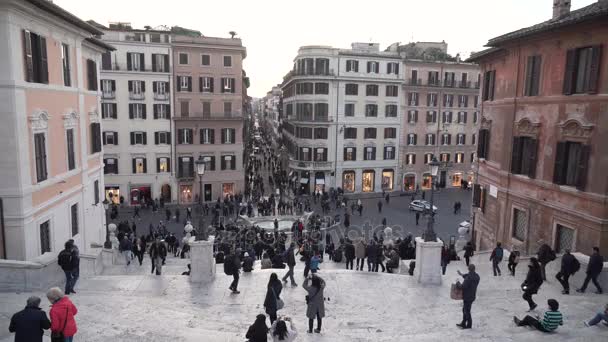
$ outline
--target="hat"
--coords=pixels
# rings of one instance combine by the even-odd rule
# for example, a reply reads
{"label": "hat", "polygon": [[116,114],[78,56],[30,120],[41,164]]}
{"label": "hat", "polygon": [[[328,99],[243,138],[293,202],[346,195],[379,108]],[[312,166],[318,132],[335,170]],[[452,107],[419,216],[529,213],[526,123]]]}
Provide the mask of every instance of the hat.
{"label": "hat", "polygon": [[245,257],[249,257],[249,253],[247,252],[245,252],[244,255]]}

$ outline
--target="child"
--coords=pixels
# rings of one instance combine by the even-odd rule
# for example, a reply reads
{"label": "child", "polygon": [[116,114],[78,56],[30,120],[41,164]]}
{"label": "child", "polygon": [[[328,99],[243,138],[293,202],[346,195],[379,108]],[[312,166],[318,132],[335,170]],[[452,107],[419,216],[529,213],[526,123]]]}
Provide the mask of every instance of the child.
{"label": "child", "polygon": [[310,264],[310,271],[314,274],[320,269],[319,266],[320,261],[321,263],[321,258],[318,251],[317,251],[311,259]]}

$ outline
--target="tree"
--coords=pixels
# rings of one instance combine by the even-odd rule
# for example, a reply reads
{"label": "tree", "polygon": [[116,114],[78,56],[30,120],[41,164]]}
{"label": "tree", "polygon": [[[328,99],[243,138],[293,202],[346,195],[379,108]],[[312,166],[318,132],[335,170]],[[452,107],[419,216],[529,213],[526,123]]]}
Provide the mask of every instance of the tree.
{"label": "tree", "polygon": [[238,34],[234,31],[230,31],[229,34],[230,34],[232,39],[234,39],[234,35],[235,36]]}

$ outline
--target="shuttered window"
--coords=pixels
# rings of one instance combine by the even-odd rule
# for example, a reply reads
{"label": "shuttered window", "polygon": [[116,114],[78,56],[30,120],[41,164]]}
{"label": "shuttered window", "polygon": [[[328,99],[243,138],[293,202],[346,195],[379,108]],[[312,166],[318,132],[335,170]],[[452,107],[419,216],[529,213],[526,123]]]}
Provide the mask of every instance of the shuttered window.
{"label": "shuttered window", "polygon": [[88,59],[87,62],[87,78],[88,90],[95,91],[99,90],[98,89],[97,72],[96,62],[92,60]]}
{"label": "shuttered window", "polygon": [[79,224],[78,205],[77,203],[72,205],[70,210],[71,212],[71,225],[72,237],[78,234],[79,232]]}
{"label": "shuttered window", "polygon": [[24,60],[24,78],[26,82],[43,83],[48,84],[48,64],[46,39],[43,37],[27,30],[23,30]]}
{"label": "shuttered window", "polygon": [[572,49],[567,51],[563,91],[566,96],[574,93],[584,93],[593,94],[597,93],[599,86],[599,76],[602,46],[600,45]]}
{"label": "shuttered window", "polygon": [[535,96],[539,95],[540,76],[542,59],[538,54],[537,56],[529,56],[527,60],[525,85],[524,94],[526,96]]}
{"label": "shuttered window", "polygon": [[90,124],[91,144],[91,151],[92,155],[94,153],[101,152],[102,146],[101,135],[100,124],[98,123],[92,123]]}
{"label": "shuttered window", "polygon": [[495,69],[490,71],[486,71],[484,75],[484,85],[482,91],[482,97],[483,101],[490,101],[494,100],[495,78],[496,73]]}
{"label": "shuttered window", "polygon": [[47,171],[47,162],[46,147],[45,138],[46,138],[44,133],[36,133],[34,136],[35,158],[37,182],[41,182],[47,179],[48,176]]}
{"label": "shuttered window", "polygon": [[513,140],[512,159],[511,166],[511,172],[515,174],[521,174],[529,176],[531,178],[535,178],[537,158],[538,141],[530,137],[514,137]]}
{"label": "shuttered window", "polygon": [[356,148],[354,147],[345,147],[344,150],[344,161],[356,161]]}
{"label": "shuttered window", "polygon": [[482,212],[485,212],[486,192],[485,188],[478,184],[474,184],[473,189],[473,201],[472,206],[478,208],[480,208]]}
{"label": "shuttered window", "polygon": [[483,129],[479,131],[479,133],[477,151],[477,157],[480,158],[488,159],[489,151],[490,135],[490,131],[486,129]]}
{"label": "shuttered window", "polygon": [[365,128],[364,131],[364,139],[375,139],[377,135],[377,129],[375,128]]}
{"label": "shuttered window", "polygon": [[75,163],[74,142],[74,129],[68,129],[66,132],[67,157],[68,161],[68,170],[71,170],[75,169]]}
{"label": "shuttered window", "polygon": [[557,142],[557,144],[554,168],[554,183],[562,185],[574,186],[579,190],[584,191],[586,187],[588,168],[588,164],[591,150],[591,146],[582,144],[578,142],[564,141]]}

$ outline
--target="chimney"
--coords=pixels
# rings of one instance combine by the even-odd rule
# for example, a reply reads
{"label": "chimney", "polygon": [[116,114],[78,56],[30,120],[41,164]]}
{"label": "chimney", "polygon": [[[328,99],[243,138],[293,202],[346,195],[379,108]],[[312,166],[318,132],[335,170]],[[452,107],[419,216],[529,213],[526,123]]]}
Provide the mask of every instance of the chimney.
{"label": "chimney", "polygon": [[553,0],[553,19],[557,19],[566,15],[570,13],[571,1],[569,0]]}

